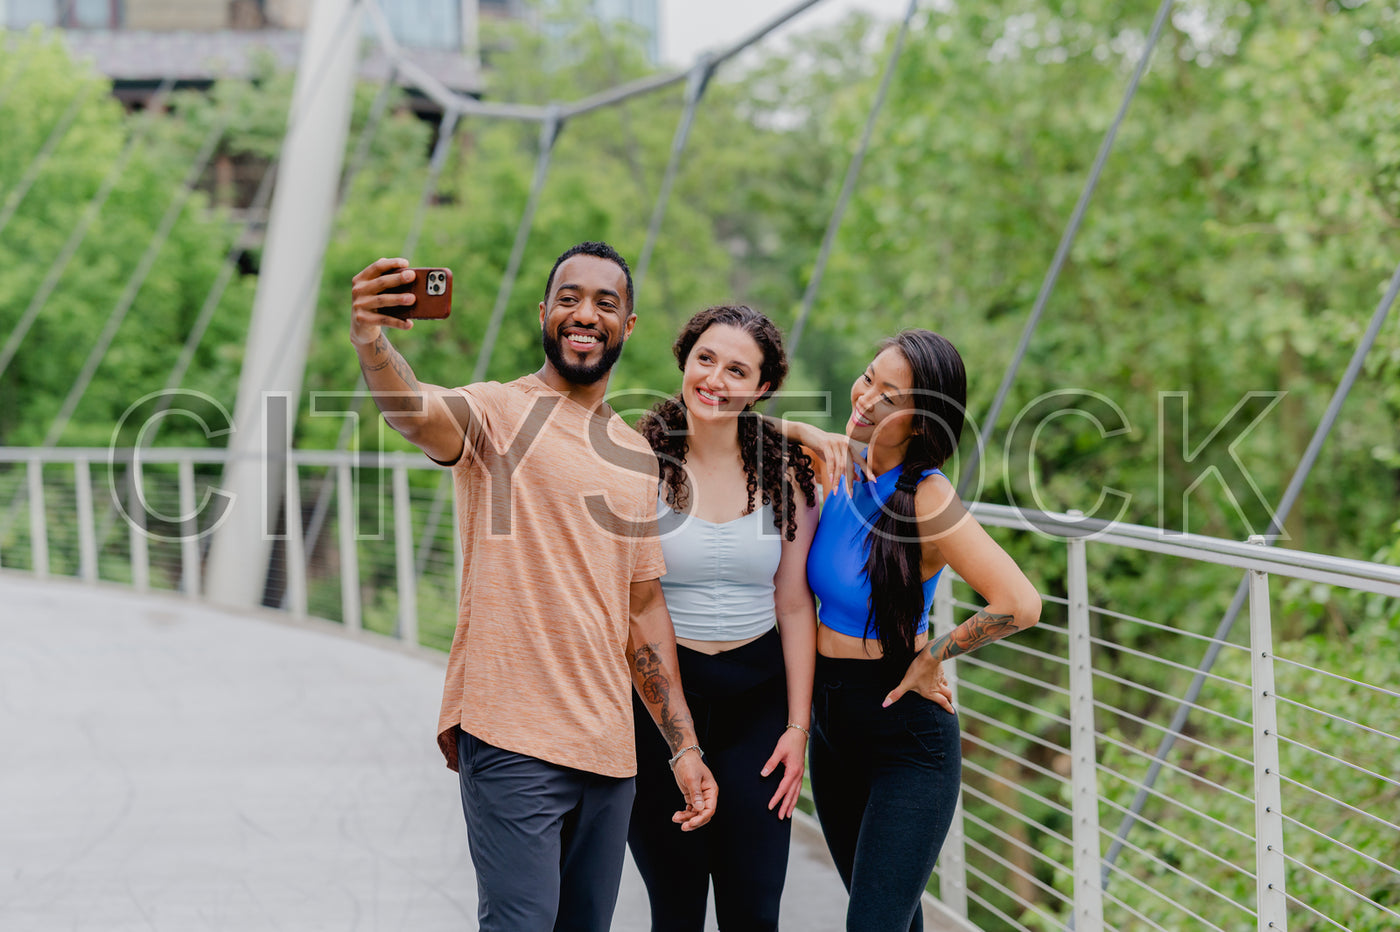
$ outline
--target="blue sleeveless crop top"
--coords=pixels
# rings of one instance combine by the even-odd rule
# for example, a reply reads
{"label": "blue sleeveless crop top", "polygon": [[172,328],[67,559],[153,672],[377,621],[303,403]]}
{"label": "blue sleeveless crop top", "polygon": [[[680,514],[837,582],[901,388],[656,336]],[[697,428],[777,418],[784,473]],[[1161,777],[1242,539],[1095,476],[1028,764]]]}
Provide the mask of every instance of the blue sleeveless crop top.
{"label": "blue sleeveless crop top", "polygon": [[[843,634],[858,638],[877,637],[872,627],[868,630],[870,585],[865,568],[870,552],[868,536],[885,502],[893,492],[902,470],[902,465],[885,473],[874,480],[856,483],[849,495],[841,485],[826,497],[808,557],[807,570],[809,585],[819,601],[818,616],[821,624]],[[925,633],[940,572],[922,583],[926,607],[917,633]],[[923,476],[942,474],[939,469],[924,471]]]}

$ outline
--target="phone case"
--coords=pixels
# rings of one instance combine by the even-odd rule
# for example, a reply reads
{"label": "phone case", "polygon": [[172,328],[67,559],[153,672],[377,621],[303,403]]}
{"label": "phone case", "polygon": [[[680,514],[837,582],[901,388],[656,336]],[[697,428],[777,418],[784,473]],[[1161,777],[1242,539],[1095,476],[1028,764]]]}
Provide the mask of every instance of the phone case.
{"label": "phone case", "polygon": [[385,293],[413,293],[416,298],[414,305],[392,309],[393,316],[409,319],[445,319],[450,315],[452,290],[452,271],[446,268],[424,268],[414,267],[415,277],[413,281],[385,289]]}

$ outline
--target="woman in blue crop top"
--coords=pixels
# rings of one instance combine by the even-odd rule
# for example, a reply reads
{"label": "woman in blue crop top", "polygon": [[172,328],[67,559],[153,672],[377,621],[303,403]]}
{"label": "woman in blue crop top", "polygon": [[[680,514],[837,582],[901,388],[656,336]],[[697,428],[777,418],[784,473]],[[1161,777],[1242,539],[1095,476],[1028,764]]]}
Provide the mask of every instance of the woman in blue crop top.
{"label": "woman in blue crop top", "polygon": [[[826,498],[808,561],[808,575],[820,603],[810,767],[813,796],[827,844],[850,895],[846,929],[867,932],[901,932],[922,929],[921,898],[949,826],[960,787],[960,736],[942,662],[1037,623],[1041,598],[1015,563],[962,506],[940,467],[956,449],[964,421],[966,378],[962,360],[949,340],[927,330],[907,330],[889,340],[851,388],[852,413],[839,444],[803,440],[823,450],[842,449],[847,442],[865,444],[870,481],[840,485]],[[930,640],[926,622],[938,574],[948,565],[986,600],[986,607],[949,633]]]}
{"label": "woman in blue crop top", "polygon": [[658,516],[667,571],[660,581],[675,628],[681,680],[701,748],[725,798],[709,825],[688,834],[667,823],[676,806],[675,782],[665,763],[671,753],[647,714],[636,714],[638,769],[629,844],[650,896],[653,932],[702,932],[711,881],[720,930],[776,930],[793,812],[802,784],[810,720],[816,614],[806,575],[807,553],[817,521],[815,483],[810,458],[750,408],[778,389],[788,369],[779,331],[766,317],[742,305],[702,310],[684,326],[673,348],[683,374],[680,394],[654,407],[638,426],[657,454],[661,477]]}

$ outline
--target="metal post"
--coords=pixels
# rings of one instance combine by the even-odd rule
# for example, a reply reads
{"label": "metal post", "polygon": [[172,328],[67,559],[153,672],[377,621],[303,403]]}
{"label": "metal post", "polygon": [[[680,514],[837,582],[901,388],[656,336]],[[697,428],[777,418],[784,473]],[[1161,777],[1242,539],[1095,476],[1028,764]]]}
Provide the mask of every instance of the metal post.
{"label": "metal post", "polygon": [[198,598],[200,594],[200,551],[194,491],[194,473],[192,459],[181,459],[178,465],[179,504],[182,523],[180,536],[181,546],[182,590],[189,597]]}
{"label": "metal post", "polygon": [[129,467],[127,522],[129,534],[130,560],[133,587],[140,593],[149,590],[149,556],[146,532],[146,509],[142,500],[144,492],[143,475],[139,457],[134,456]]}
{"label": "metal post", "polygon": [[341,462],[337,467],[337,493],[342,605],[342,620],[347,628],[358,630],[362,627],[358,564],[355,499],[350,464]]}
{"label": "metal post", "polygon": [[[1256,838],[1257,928],[1261,931],[1287,932],[1287,902],[1285,894],[1286,866],[1283,854],[1283,824],[1281,800],[1280,755],[1277,734],[1277,716],[1268,573],[1251,569],[1248,573],[1252,678],[1251,687],[1254,727],[1254,777]],[[1268,543],[1263,535],[1252,535],[1248,542],[1264,547]]]}
{"label": "metal post", "polygon": [[[1073,928],[1081,932],[1103,932],[1103,907],[1100,877],[1101,855],[1093,690],[1093,668],[1087,576],[1087,544],[1083,538],[1068,538],[1067,543],[1068,644],[1072,772],[1071,776],[1074,860]],[[1082,513],[1070,511],[1070,518],[1082,517]]]}
{"label": "metal post", "polygon": [[47,540],[46,514],[42,473],[43,464],[39,459],[33,459],[27,463],[27,472],[29,499],[31,550],[32,569],[35,576],[42,579],[47,577],[49,572],[49,556]]}
{"label": "metal post", "polygon": [[411,508],[406,469],[402,463],[396,463],[392,469],[396,563],[398,591],[398,637],[405,643],[416,645],[418,641],[418,626],[416,592],[417,577],[415,571],[411,519]]}
{"label": "metal post", "polygon": [[284,562],[286,569],[286,607],[294,615],[299,617],[307,615],[307,604],[306,561],[298,469],[294,460],[289,456],[286,461],[285,493],[284,498]]}
{"label": "metal post", "polygon": [[75,460],[74,465],[79,542],[79,555],[80,577],[86,582],[96,582],[98,578],[98,562],[90,467],[89,460],[81,457]]}
{"label": "metal post", "polygon": [[347,0],[315,0],[304,39],[272,207],[239,386],[238,398],[223,485],[237,501],[214,537],[209,559],[208,594],[213,601],[236,606],[254,606],[261,600],[272,542],[267,524],[280,510],[282,468],[263,475],[268,415],[263,403],[268,393],[286,393],[293,419],[300,391],[325,248],[328,239],[349,126],[358,45],[360,4]]}
{"label": "metal post", "polygon": [[[968,902],[966,836],[963,802],[960,792],[955,808],[951,825],[938,859],[939,899],[948,911],[961,918],[968,918]],[[955,575],[951,568],[945,568],[936,587],[932,619],[934,636],[939,637],[953,630],[955,624],[952,588]],[[953,692],[953,702],[956,709],[958,701],[957,687],[958,683],[956,663],[944,664],[945,677]]]}

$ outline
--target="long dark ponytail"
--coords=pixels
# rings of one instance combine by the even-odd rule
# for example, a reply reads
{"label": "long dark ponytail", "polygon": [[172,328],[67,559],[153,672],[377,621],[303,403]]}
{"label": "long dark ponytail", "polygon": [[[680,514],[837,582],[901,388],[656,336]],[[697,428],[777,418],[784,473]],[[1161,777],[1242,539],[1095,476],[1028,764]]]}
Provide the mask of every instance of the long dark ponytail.
{"label": "long dark ponytail", "polygon": [[966,376],[963,360],[949,340],[929,330],[910,328],[881,343],[880,350],[897,349],[911,369],[914,412],[909,442],[895,490],[889,496],[868,536],[869,550],[866,571],[870,586],[866,635],[877,634],[886,658],[908,658],[914,656],[915,635],[926,611],[921,574],[922,550],[915,505],[917,487],[925,470],[942,466],[956,450],[965,420]]}

